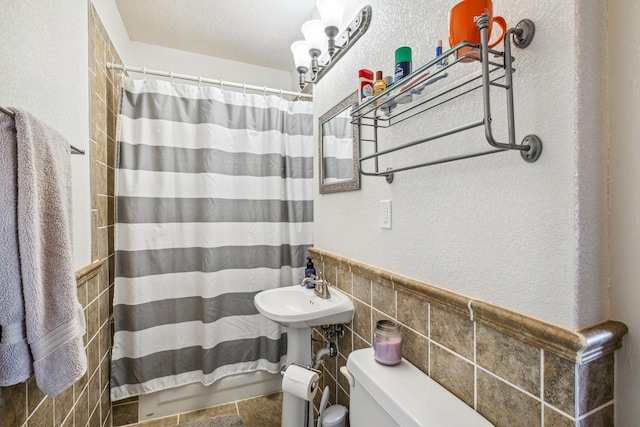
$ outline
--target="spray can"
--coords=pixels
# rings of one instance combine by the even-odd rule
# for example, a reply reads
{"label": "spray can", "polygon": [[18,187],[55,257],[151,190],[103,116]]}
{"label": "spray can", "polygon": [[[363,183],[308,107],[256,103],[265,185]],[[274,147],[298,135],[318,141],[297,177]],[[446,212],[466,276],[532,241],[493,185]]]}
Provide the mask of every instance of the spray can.
{"label": "spray can", "polygon": [[358,74],[359,78],[359,96],[360,104],[364,103],[368,98],[372,96],[373,92],[373,85],[374,83],[373,78],[374,76],[372,71],[367,69],[361,69]]}
{"label": "spray can", "polygon": [[404,77],[408,75],[412,72],[412,52],[411,48],[407,46],[404,46],[395,50],[395,56],[394,82],[396,82]]}

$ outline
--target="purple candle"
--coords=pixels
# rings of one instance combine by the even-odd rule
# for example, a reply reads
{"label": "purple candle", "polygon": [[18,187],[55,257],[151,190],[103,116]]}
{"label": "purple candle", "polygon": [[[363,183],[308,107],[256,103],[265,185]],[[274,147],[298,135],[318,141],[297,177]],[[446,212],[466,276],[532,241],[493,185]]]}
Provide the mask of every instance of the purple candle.
{"label": "purple candle", "polygon": [[401,348],[402,340],[400,327],[397,323],[386,320],[382,320],[377,323],[373,339],[374,357],[377,362],[386,365],[393,365],[398,364],[401,360],[402,355]]}

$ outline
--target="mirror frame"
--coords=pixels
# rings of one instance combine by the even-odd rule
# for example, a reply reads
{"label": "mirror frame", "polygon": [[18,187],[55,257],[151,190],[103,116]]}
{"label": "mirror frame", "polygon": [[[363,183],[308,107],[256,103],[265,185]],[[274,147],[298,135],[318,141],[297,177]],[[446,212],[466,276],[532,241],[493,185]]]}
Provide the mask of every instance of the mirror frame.
{"label": "mirror frame", "polygon": [[331,119],[350,107],[355,108],[358,104],[358,95],[357,91],[351,94],[337,104],[321,116],[318,120],[319,148],[319,190],[320,194],[348,191],[359,190],[360,186],[359,153],[359,128],[356,124],[352,124],[353,172],[353,178],[348,180],[326,184],[324,183],[323,150],[323,124],[331,120]]}

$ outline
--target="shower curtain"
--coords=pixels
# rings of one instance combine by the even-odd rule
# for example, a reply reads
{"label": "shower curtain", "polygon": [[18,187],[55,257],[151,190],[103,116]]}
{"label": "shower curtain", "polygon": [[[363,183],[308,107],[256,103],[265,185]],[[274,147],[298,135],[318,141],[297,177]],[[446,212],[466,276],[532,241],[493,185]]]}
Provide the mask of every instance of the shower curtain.
{"label": "shower curtain", "polygon": [[118,162],[116,175],[115,272],[114,310],[115,330],[112,358],[111,397],[115,400],[196,382],[207,385],[226,375],[261,370],[277,373],[284,365],[286,354],[286,335],[284,328],[257,313],[252,297],[261,290],[296,284],[302,280],[307,252],[313,240],[312,103],[290,102],[275,96],[252,95],[193,85],[182,85],[153,79],[133,80],[125,77],[118,124]]}

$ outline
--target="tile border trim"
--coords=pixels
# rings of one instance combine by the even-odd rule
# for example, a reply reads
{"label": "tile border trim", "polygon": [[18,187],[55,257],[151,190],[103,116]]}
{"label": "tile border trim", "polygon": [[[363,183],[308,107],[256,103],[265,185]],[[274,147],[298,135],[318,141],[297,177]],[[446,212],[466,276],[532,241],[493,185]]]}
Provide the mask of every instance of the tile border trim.
{"label": "tile border trim", "polygon": [[99,260],[85,266],[75,271],[75,276],[77,285],[79,286],[87,282],[98,274],[104,262],[103,260]]}
{"label": "tile border trim", "polygon": [[483,301],[477,300],[413,279],[313,247],[308,252],[315,258],[368,279],[376,281],[400,291],[439,306],[471,320],[488,326],[505,334],[521,340],[570,361],[580,364],[585,364],[617,350],[622,344],[622,338],[628,331],[627,326],[621,322],[609,320],[587,328],[576,331],[569,330]]}

